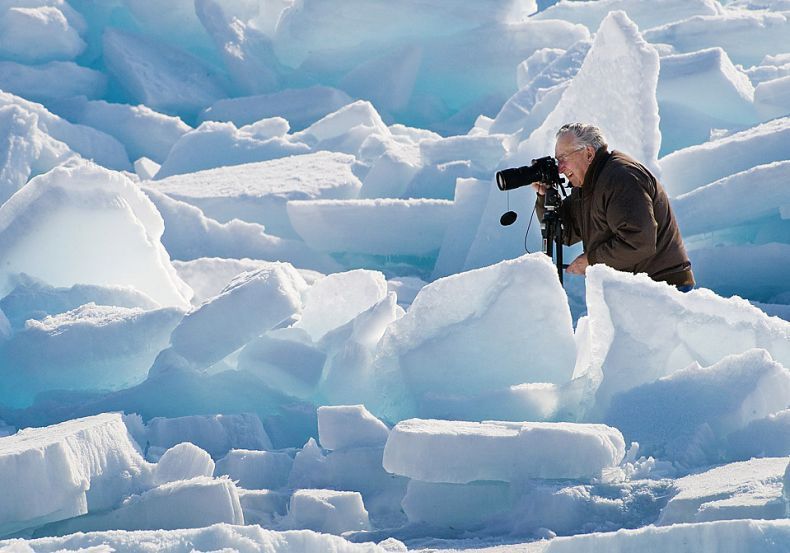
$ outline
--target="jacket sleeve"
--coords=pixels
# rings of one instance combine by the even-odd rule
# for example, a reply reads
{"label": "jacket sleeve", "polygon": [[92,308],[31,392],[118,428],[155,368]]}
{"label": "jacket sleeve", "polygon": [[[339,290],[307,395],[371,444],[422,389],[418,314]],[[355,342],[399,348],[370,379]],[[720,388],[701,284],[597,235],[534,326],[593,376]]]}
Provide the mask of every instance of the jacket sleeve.
{"label": "jacket sleeve", "polygon": [[[563,222],[563,243],[566,245],[572,245],[582,240],[581,231],[581,199],[574,188],[569,195],[562,202],[560,208],[560,212]],[[545,197],[537,194],[535,206],[536,212],[540,221],[542,222],[545,214]]]}
{"label": "jacket sleeve", "polygon": [[607,185],[605,211],[607,224],[612,234],[610,238],[603,242],[594,246],[586,253],[590,264],[603,263],[619,270],[627,270],[643,260],[655,254],[658,225],[654,214],[650,180],[647,176],[633,169],[625,169],[617,173]]}

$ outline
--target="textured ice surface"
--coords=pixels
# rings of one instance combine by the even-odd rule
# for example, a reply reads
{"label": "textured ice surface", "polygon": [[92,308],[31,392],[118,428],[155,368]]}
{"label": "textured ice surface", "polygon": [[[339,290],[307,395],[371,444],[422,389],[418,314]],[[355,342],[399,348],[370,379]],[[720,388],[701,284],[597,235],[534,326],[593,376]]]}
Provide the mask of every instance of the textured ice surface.
{"label": "textured ice surface", "polygon": [[215,70],[196,57],[184,51],[139,35],[134,35],[117,29],[107,28],[103,36],[103,54],[107,70],[120,81],[126,93],[135,101],[165,113],[195,117],[198,112],[226,95],[219,83]]}
{"label": "textured ice surface", "polygon": [[52,529],[59,534],[108,530],[169,530],[205,527],[220,523],[244,525],[243,513],[236,488],[233,482],[226,478],[215,479],[204,476],[187,480],[182,480],[166,483],[137,495],[130,495],[118,508],[108,512],[92,514],[53,525]]}
{"label": "textured ice surface", "polygon": [[729,445],[728,450],[728,457],[737,460],[745,460],[754,457],[790,455],[790,409],[784,409],[767,417],[753,420],[742,429],[732,433],[728,438]]}
{"label": "textured ice surface", "polygon": [[686,522],[701,522],[731,519],[773,519],[785,517],[785,505],[782,497],[783,479],[790,457],[754,459],[726,465],[675,480],[673,486],[676,492],[662,511],[657,525],[669,525]]}
{"label": "textured ice surface", "polygon": [[[408,388],[415,397],[430,401],[430,395],[474,398],[484,393],[528,382],[564,383],[571,379],[575,356],[575,347],[567,301],[555,273],[556,269],[546,255],[532,254],[480,269],[457,274],[437,280],[422,288],[404,316],[389,326],[382,340],[380,355],[396,358]],[[554,347],[548,349],[541,346],[549,338]]]}
{"label": "textured ice surface", "polygon": [[216,465],[207,452],[190,442],[182,442],[166,450],[159,459],[153,471],[153,479],[156,484],[161,484],[200,477],[212,476]]}
{"label": "textured ice surface", "polygon": [[591,374],[602,379],[596,395],[596,411],[603,413],[613,395],[671,374],[695,362],[705,366],[712,365],[728,355],[741,353],[751,348],[762,348],[768,351],[775,361],[786,367],[790,365],[790,323],[771,317],[739,298],[722,298],[705,289],[695,290],[688,294],[682,294],[673,287],[650,280],[646,275],[632,275],[615,271],[603,265],[597,265],[588,269],[586,286],[590,331],[590,338],[587,342]]}
{"label": "textured ice surface", "polygon": [[[109,413],[81,419],[73,420],[49,427],[24,429],[11,436],[0,438],[0,475],[3,490],[14,490],[14,500],[0,502],[0,534],[6,535],[21,529],[84,514],[90,511],[112,508],[117,505],[124,496],[142,487],[142,480],[150,469],[142,457],[138,447],[129,434],[120,414]],[[117,478],[122,472],[127,478]]]}
{"label": "textured ice surface", "polygon": [[65,2],[6,2],[0,9],[0,55],[6,59],[11,59],[27,64],[40,63],[55,60],[70,60],[81,54],[87,45],[79,35],[85,24],[84,19]]}
{"label": "textured ice surface", "polygon": [[288,264],[280,264],[236,276],[220,294],[188,313],[171,335],[171,343],[175,351],[198,366],[205,367],[220,360],[263,332],[272,328],[301,310],[302,305],[300,293],[307,285],[297,271]]}
{"label": "textured ice surface", "polygon": [[618,465],[625,453],[625,445],[621,434],[617,429],[603,425],[591,425],[567,423],[513,423],[489,421],[480,423],[456,421],[410,419],[399,423],[391,430],[385,449],[383,467],[390,472],[426,482],[465,483],[481,480],[512,482],[533,478],[586,480],[600,475],[602,470]]}
{"label": "textured ice surface", "polygon": [[790,370],[772,360],[765,350],[750,350],[742,354],[728,356],[710,367],[701,367],[696,363],[651,383],[647,383],[614,396],[604,421],[622,431],[628,442],[635,441],[640,444],[640,453],[663,459],[674,460],[690,466],[699,466],[719,461],[725,446],[726,437],[731,433],[743,429],[751,421],[763,418],[787,407],[790,390]]}

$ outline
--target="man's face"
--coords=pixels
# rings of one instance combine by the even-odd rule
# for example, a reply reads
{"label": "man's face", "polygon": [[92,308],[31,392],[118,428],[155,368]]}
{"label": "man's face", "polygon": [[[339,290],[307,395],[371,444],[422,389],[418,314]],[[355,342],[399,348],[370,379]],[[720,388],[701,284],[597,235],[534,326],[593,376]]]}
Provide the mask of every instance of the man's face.
{"label": "man's face", "polygon": [[564,174],[571,184],[575,187],[581,187],[584,181],[584,178],[594,155],[593,147],[583,147],[577,144],[573,135],[569,134],[563,134],[557,140],[555,147],[555,157],[558,161],[559,171]]}

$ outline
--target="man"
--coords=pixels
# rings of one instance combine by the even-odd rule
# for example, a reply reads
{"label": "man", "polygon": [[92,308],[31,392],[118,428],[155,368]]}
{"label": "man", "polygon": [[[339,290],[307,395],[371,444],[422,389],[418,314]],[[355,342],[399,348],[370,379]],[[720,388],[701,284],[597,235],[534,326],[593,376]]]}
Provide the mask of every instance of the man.
{"label": "man", "polygon": [[[610,151],[600,129],[592,125],[574,123],[565,125],[556,133],[555,157],[559,166],[559,171],[565,175],[573,187],[570,195],[563,201],[560,210],[564,223],[564,241],[568,246],[582,240],[585,251],[568,266],[567,273],[584,274],[588,265],[602,263],[619,270],[634,273],[646,273],[655,280],[669,283],[686,292],[694,286],[693,272],[679,230],[664,189],[648,169],[622,152]],[[532,183],[538,195],[536,207],[541,220],[544,214],[543,203],[546,186],[542,183]]]}

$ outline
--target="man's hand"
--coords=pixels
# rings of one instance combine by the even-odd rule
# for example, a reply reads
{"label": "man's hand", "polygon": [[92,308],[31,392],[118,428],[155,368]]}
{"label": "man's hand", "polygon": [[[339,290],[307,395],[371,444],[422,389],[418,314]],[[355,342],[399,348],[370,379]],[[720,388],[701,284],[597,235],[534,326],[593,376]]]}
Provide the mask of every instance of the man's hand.
{"label": "man's hand", "polygon": [[566,272],[570,274],[584,275],[587,268],[589,264],[586,254],[583,253],[576,258],[573,262],[568,265]]}
{"label": "man's hand", "polygon": [[547,185],[541,182],[534,182],[530,184],[532,185],[531,186],[536,193],[541,196],[545,195],[546,191],[548,187]]}

